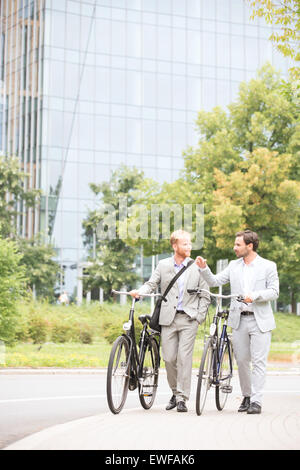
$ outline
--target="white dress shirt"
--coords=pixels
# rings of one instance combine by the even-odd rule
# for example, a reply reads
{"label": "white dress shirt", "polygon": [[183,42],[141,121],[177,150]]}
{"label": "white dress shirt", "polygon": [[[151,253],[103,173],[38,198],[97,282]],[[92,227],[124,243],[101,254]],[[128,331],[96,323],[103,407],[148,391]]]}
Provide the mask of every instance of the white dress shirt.
{"label": "white dress shirt", "polygon": [[[257,259],[257,255],[254,260],[249,264],[246,264],[243,259],[243,271],[242,278],[243,294],[248,296],[252,298],[251,293],[253,289],[255,278],[255,268]],[[250,304],[246,305],[247,304],[242,304],[243,308],[242,309],[242,311],[248,310],[246,311],[253,311],[253,307],[251,302]]]}
{"label": "white dress shirt", "polygon": [[[183,300],[184,286],[186,272],[184,272],[178,279],[177,281],[179,292],[177,308],[177,310],[183,310],[182,304]],[[176,264],[174,256],[173,255],[174,266],[176,274],[185,266],[186,266],[188,262],[188,258],[184,258],[186,259],[179,265]]]}

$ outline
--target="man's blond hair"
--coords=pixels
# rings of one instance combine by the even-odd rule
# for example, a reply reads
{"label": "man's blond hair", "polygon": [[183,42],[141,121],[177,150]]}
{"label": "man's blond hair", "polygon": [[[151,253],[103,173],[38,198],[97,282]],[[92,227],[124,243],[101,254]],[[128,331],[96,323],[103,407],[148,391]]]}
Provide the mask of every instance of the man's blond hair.
{"label": "man's blond hair", "polygon": [[180,239],[187,235],[188,236],[191,238],[191,236],[189,232],[183,230],[183,229],[179,229],[175,231],[171,234],[170,241],[172,247],[179,239]]}

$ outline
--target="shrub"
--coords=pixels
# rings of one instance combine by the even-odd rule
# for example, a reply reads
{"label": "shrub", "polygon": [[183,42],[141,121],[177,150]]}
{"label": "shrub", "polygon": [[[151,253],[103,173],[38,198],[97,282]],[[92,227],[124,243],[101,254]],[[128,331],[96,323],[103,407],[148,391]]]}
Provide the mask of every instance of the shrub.
{"label": "shrub", "polygon": [[28,342],[30,339],[29,326],[27,317],[22,317],[21,315],[19,316],[15,331],[15,338],[16,342]]}
{"label": "shrub", "polygon": [[93,331],[90,325],[86,323],[77,323],[72,329],[72,338],[70,338],[74,341],[78,341],[84,344],[92,344],[93,342]]}
{"label": "shrub", "polygon": [[117,337],[121,334],[120,330],[120,326],[116,324],[112,324],[111,322],[105,322],[104,324],[104,328],[103,335],[105,339],[110,343],[108,344],[112,344]]}
{"label": "shrub", "polygon": [[61,323],[57,322],[52,328],[51,335],[51,340],[56,343],[64,343],[72,339],[72,326],[66,323],[61,322]]}
{"label": "shrub", "polygon": [[92,344],[93,340],[93,337],[91,331],[87,330],[81,330],[79,335],[79,339],[81,343],[86,344]]}
{"label": "shrub", "polygon": [[8,343],[13,343],[15,340],[16,327],[18,322],[18,318],[17,301],[24,295],[25,281],[24,269],[21,265],[21,256],[17,252],[16,246],[14,242],[7,240],[0,239],[0,323],[0,340],[4,341]]}
{"label": "shrub", "polygon": [[28,334],[31,339],[32,339],[34,344],[38,344],[46,342],[50,326],[48,320],[39,315],[34,315],[34,316],[30,318],[28,328]]}
{"label": "shrub", "polygon": [[[127,319],[122,321],[121,322],[119,318],[114,323],[111,321],[106,321],[104,324],[104,328],[103,335],[106,340],[111,344],[113,343],[115,339],[123,333],[124,333],[122,326],[125,321],[127,321]],[[135,318],[135,326],[136,340],[138,343],[142,327],[141,323],[139,322],[137,318]]]}

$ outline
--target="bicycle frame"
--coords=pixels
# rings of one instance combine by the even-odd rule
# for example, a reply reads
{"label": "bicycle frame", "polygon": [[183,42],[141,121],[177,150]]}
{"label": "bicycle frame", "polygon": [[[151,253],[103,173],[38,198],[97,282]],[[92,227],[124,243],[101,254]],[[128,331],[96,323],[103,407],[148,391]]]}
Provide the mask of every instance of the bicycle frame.
{"label": "bicycle frame", "polygon": [[[214,294],[207,290],[195,288],[196,289],[188,289],[188,293],[201,295],[203,293],[208,294],[212,297],[216,298],[216,310],[210,328],[210,334],[205,336],[205,342],[199,369],[196,397],[196,411],[198,415],[201,415],[205,405],[206,397],[207,393],[211,386],[215,386],[215,399],[217,408],[220,412],[224,408],[227,398],[227,394],[232,393],[231,379],[233,375],[232,351],[231,340],[227,332],[227,323],[229,315],[229,308],[221,310],[221,299],[226,298],[234,298],[238,301],[244,301],[242,296],[234,294],[230,295]],[[220,323],[223,319],[222,330],[220,333]]]}
{"label": "bicycle frame", "polygon": [[[217,357],[218,361],[217,368],[217,372],[219,376],[220,370],[220,366],[222,363],[224,353],[226,344],[230,345],[227,332],[227,318],[225,318],[225,322],[223,323],[221,337],[220,335],[219,341],[219,345]],[[229,374],[221,379],[222,380],[224,381],[232,377],[233,370],[232,359],[231,349],[232,348],[228,347],[229,363]]]}
{"label": "bicycle frame", "polygon": [[[123,328],[126,332],[121,336],[124,336],[129,343],[129,349],[128,364],[131,368],[131,370],[127,370],[127,374],[130,379],[138,379],[138,370],[140,363],[140,358],[137,350],[137,346],[135,338],[134,315],[134,311],[135,299],[133,299],[132,304],[130,309],[129,318],[128,322],[124,323]],[[136,388],[138,384],[138,383],[135,384],[128,387],[132,387]],[[132,378],[132,371],[134,376]]]}
{"label": "bicycle frame", "polygon": [[[122,410],[126,400],[128,390],[132,391],[138,388],[139,398],[142,407],[147,410],[151,408],[155,399],[158,381],[160,361],[159,349],[160,345],[155,336],[158,333],[148,331],[148,324],[150,319],[150,315],[140,315],[139,318],[143,326],[138,345],[136,341],[134,319],[135,303],[137,299],[133,297],[128,321],[123,324],[124,333],[117,337],[114,342],[110,354],[108,366],[106,388],[108,405],[113,414],[118,414]],[[111,293],[131,295],[129,292],[121,292],[113,290]],[[160,294],[147,294],[148,297],[162,296]]]}
{"label": "bicycle frame", "polygon": [[[129,314],[129,318],[128,322],[124,323],[123,328],[126,332],[121,335],[125,337],[129,344],[129,349],[128,364],[132,369],[127,371],[129,378],[137,382],[129,384],[130,390],[134,390],[138,386],[140,390],[140,393],[142,393],[142,387],[141,389],[142,381],[142,374],[141,365],[142,355],[144,351],[144,345],[146,338],[154,335],[148,333],[147,328],[147,323],[144,324],[140,337],[139,346],[139,352],[137,345],[135,336],[134,315],[135,308],[134,310],[135,303],[138,299],[133,298]],[[158,353],[160,350],[160,339],[158,345]],[[160,362],[160,353],[159,355],[159,364]]]}
{"label": "bicycle frame", "polygon": [[[212,385],[220,386],[219,376],[220,372],[220,368],[222,361],[225,349],[226,344],[229,344],[227,330],[227,321],[229,313],[228,309],[221,311],[220,308],[220,299],[217,299],[216,311],[213,320],[213,322],[210,328],[210,336],[213,341],[213,348],[215,352],[213,359],[213,380]],[[229,347],[228,351],[229,353],[229,365],[230,369],[229,374],[225,377],[221,380],[226,380],[232,376],[233,369],[231,351]],[[224,322],[222,326],[222,331],[220,335],[218,331],[220,319],[224,319]]]}

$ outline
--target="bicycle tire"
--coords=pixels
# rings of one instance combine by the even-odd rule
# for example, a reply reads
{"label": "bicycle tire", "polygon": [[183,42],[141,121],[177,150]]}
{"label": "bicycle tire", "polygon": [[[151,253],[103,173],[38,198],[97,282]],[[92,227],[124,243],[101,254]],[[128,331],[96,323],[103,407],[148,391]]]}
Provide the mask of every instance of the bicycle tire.
{"label": "bicycle tire", "polygon": [[142,373],[142,380],[139,391],[139,396],[140,402],[143,408],[147,410],[151,408],[154,402],[157,390],[159,369],[159,348],[157,342],[154,338],[150,337],[146,343],[144,352],[142,357],[140,366]]}
{"label": "bicycle tire", "polygon": [[[232,350],[230,340],[226,341],[222,355],[218,377],[218,382],[221,384],[216,386],[215,393],[215,398],[216,406],[219,411],[223,410],[228,398],[228,387],[230,387],[231,378],[232,370],[232,365],[230,364],[230,360],[232,357]],[[227,388],[227,392],[223,391]]]}
{"label": "bicycle tire", "polygon": [[202,414],[206,400],[207,393],[210,386],[212,382],[212,372],[213,358],[214,352],[211,339],[209,339],[205,344],[203,352],[199,369],[199,373],[198,378],[196,396],[196,412],[198,416]]}
{"label": "bicycle tire", "polygon": [[113,414],[119,414],[125,403],[128,394],[129,378],[130,364],[128,363],[129,359],[129,346],[128,342],[124,336],[119,336],[113,344],[110,355],[107,373],[107,385],[106,389],[107,393],[107,400],[109,408]]}

